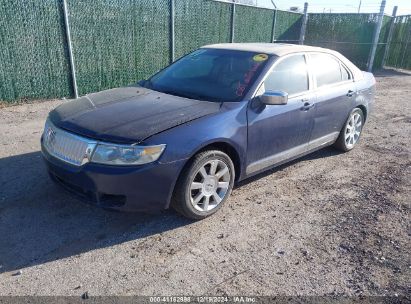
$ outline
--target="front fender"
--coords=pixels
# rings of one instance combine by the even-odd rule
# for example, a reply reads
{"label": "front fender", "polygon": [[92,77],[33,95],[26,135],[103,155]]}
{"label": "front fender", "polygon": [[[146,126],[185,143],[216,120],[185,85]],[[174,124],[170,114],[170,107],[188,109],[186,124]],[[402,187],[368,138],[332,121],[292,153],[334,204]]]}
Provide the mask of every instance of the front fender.
{"label": "front fender", "polygon": [[224,143],[229,145],[236,150],[240,159],[245,161],[247,145],[247,119],[246,114],[247,102],[238,102],[227,106],[223,106],[220,112],[197,119],[157,134],[144,141],[145,144],[167,144],[166,149],[158,162],[166,163],[189,159],[199,151],[212,144],[219,143]]}

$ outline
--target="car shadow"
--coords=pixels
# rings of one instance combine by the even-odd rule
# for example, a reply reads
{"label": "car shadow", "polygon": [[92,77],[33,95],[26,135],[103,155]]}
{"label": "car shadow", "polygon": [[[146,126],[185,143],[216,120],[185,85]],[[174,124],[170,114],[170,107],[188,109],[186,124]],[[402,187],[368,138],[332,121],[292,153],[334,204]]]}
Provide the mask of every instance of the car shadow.
{"label": "car shadow", "polygon": [[52,182],[49,178],[39,152],[29,153],[0,159],[0,273],[7,272],[81,254],[92,250],[146,237],[193,223],[172,211],[165,211],[157,214],[125,213],[110,211],[88,205],[74,198]]}
{"label": "car shadow", "polygon": [[[193,221],[184,218],[171,210],[153,214],[115,212],[88,205],[78,200],[53,183],[48,176],[39,151],[0,159],[0,273],[8,272],[73,256],[80,255],[89,251],[143,238],[191,224]],[[332,148],[325,148],[302,158],[267,171],[239,183],[236,188],[249,183],[296,163],[300,161],[333,156],[340,153]]]}

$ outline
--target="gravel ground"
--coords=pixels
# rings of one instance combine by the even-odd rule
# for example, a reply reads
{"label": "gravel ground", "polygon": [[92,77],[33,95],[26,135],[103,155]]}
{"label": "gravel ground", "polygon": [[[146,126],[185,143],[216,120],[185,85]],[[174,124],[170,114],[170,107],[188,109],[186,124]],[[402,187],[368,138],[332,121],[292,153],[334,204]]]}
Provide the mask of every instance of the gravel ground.
{"label": "gravel ground", "polygon": [[407,295],[411,294],[410,196],[411,74],[395,71],[386,71],[377,75],[377,105],[364,130],[361,143],[350,153],[342,154],[328,148],[244,182],[236,188],[224,208],[210,218],[197,222],[187,221],[171,210],[158,214],[128,214],[107,211],[83,204],[61,190],[48,179],[39,150],[39,140],[47,112],[62,102],[58,100],[0,108],[0,295],[81,295],[87,291],[89,295],[281,295]]}

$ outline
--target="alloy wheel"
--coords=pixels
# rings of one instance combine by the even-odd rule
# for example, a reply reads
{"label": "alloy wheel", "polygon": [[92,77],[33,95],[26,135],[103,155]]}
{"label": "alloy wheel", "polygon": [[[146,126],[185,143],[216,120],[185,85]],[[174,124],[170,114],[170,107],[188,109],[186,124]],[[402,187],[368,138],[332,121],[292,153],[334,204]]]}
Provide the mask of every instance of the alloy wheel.
{"label": "alloy wheel", "polygon": [[223,161],[216,159],[207,162],[198,169],[190,185],[190,198],[192,206],[197,210],[203,212],[207,212],[217,207],[222,201],[226,195],[229,188],[231,175],[228,166]]}
{"label": "alloy wheel", "polygon": [[353,112],[346,126],[345,134],[345,143],[347,147],[347,148],[351,149],[357,142],[360,136],[362,129],[362,119],[361,115],[357,112]]}

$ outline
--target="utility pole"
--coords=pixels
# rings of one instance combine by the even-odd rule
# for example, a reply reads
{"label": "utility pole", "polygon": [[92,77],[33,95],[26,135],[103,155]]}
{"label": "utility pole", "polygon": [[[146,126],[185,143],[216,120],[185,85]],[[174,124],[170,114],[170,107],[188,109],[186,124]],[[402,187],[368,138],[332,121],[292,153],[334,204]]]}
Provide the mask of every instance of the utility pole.
{"label": "utility pole", "polygon": [[391,42],[394,28],[395,26],[395,22],[398,6],[394,6],[392,14],[390,26],[388,36],[386,43],[383,57],[382,62],[382,67],[384,67],[386,62],[387,56],[388,56]]}
{"label": "utility pole", "polygon": [[274,9],[273,12],[273,18],[272,33],[272,37],[271,42],[274,43],[275,41],[275,35],[276,25],[277,13],[278,15],[277,9]]}
{"label": "utility pole", "polygon": [[302,18],[302,24],[300,33],[299,44],[304,44],[306,28],[307,24],[308,16],[308,4],[306,1],[304,4],[304,13]]}
{"label": "utility pole", "polygon": [[372,45],[367,66],[368,66],[368,72],[372,71],[375,55],[378,43],[382,25],[385,6],[386,4],[386,0],[382,0],[380,8],[380,11],[378,15],[377,24],[375,29],[373,38]]}
{"label": "utility pole", "polygon": [[63,0],[63,10],[65,26],[65,30],[67,43],[67,47],[69,55],[69,61],[71,74],[72,82],[74,97],[77,98],[79,97],[76,76],[76,72],[74,59],[72,43],[71,36],[69,20],[69,14],[68,10],[67,1]]}
{"label": "utility pole", "polygon": [[175,0],[170,0],[170,8],[169,6],[170,14],[170,21],[169,19],[170,27],[170,38],[169,36],[170,42],[169,40],[170,46],[170,63],[174,62],[175,58]]}
{"label": "utility pole", "polygon": [[235,0],[232,0],[231,18],[230,35],[230,42],[233,43],[234,43],[235,27],[235,14],[236,4]]}

